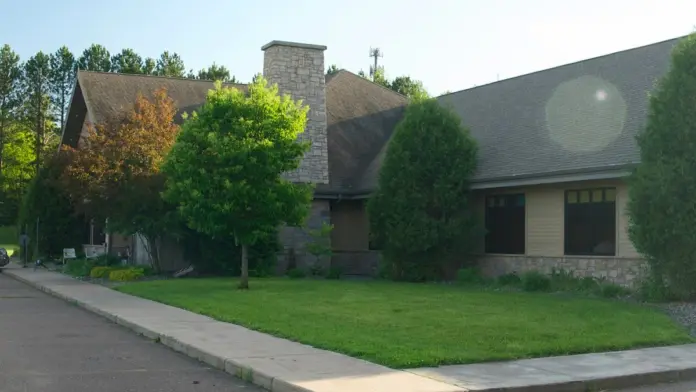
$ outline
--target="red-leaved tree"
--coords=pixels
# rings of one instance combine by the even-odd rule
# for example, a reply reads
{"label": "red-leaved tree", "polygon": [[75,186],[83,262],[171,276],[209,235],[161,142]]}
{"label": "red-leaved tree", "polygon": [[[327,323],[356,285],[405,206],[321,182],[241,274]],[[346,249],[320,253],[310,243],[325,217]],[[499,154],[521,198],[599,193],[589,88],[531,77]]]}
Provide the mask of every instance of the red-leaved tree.
{"label": "red-leaved tree", "polygon": [[117,118],[89,127],[89,133],[77,150],[64,145],[63,152],[70,155],[69,163],[61,180],[80,212],[95,219],[104,221],[108,218],[108,231],[127,235],[139,233],[147,240],[145,245],[155,269],[160,269],[160,248],[162,235],[177,227],[174,209],[162,200],[160,194],[164,189],[164,179],[159,169],[175,140],[180,128],[174,121],[176,110],[173,100],[168,97],[165,88],[154,91],[151,100],[139,94],[131,112],[121,118]]}

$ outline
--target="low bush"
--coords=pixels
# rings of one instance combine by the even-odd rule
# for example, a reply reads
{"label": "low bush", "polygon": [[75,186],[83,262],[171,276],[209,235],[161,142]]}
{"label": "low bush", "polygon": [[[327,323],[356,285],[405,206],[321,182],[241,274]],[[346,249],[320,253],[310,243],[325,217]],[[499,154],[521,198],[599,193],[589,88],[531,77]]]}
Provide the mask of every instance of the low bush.
{"label": "low bush", "polygon": [[510,273],[502,275],[501,275],[496,279],[496,283],[501,286],[518,286],[521,284],[521,280],[520,276],[515,273]]}
{"label": "low bush", "polygon": [[287,271],[287,276],[291,278],[298,279],[306,277],[306,273],[303,269],[297,268],[292,268]]}
{"label": "low bush", "polygon": [[116,281],[131,281],[136,280],[141,278],[145,275],[143,268],[129,268],[125,269],[113,270],[109,272],[109,280]]}
{"label": "low bush", "polygon": [[95,265],[94,261],[89,259],[73,259],[67,261],[63,268],[63,272],[69,275],[76,277],[85,277],[89,276],[92,269]]}
{"label": "low bush", "polygon": [[322,266],[318,264],[313,264],[309,269],[309,275],[311,276],[318,277],[325,276],[325,272],[323,267]]}
{"label": "low bush", "polygon": [[552,287],[552,282],[550,277],[541,273],[537,271],[528,271],[523,274],[521,278],[522,282],[522,286],[523,290],[527,291],[536,292],[546,292],[551,291]]}
{"label": "low bush", "polygon": [[93,259],[96,266],[120,266],[122,262],[121,263],[121,258],[117,257],[119,256],[108,254],[104,254],[106,255],[101,255]]}
{"label": "low bush", "polygon": [[106,278],[110,275],[109,274],[113,269],[112,267],[104,266],[96,266],[91,269],[89,276],[92,278],[97,279]]}
{"label": "low bush", "polygon": [[602,282],[604,283],[599,284],[599,289],[598,291],[600,296],[607,298],[615,298],[628,295],[631,292],[626,288],[616,284],[607,282]]}
{"label": "low bush", "polygon": [[482,275],[480,269],[476,267],[469,267],[467,268],[462,268],[457,271],[457,276],[456,278],[458,283],[463,284],[481,284],[486,283],[486,279]]}
{"label": "low bush", "polygon": [[341,278],[342,272],[342,271],[339,267],[335,266],[331,266],[328,271],[325,278],[330,279],[337,280]]}

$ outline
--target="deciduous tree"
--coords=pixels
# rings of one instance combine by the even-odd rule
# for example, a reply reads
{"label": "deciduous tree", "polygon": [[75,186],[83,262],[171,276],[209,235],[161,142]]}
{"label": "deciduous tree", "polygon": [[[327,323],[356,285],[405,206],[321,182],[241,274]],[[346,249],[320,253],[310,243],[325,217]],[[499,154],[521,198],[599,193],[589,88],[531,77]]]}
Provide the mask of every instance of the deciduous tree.
{"label": "deciduous tree", "polygon": [[161,89],[154,92],[151,100],[141,95],[136,100],[133,111],[123,119],[118,119],[90,128],[84,147],[77,150],[64,146],[64,150],[70,157],[70,162],[63,177],[63,182],[80,211],[86,215],[103,221],[108,218],[110,230],[126,234],[139,233],[147,239],[146,245],[155,269],[159,269],[161,237],[168,229],[175,227],[174,210],[162,200],[160,194],[164,189],[164,179],[160,171],[161,164],[175,141],[179,128],[174,122],[176,108],[172,99],[168,97],[165,90]]}
{"label": "deciduous tree", "polygon": [[248,95],[238,89],[224,88],[217,81],[215,90],[210,91],[204,106],[186,120],[175,145],[167,158],[164,169],[167,179],[165,199],[178,206],[179,213],[191,228],[216,238],[233,238],[242,248],[242,262],[240,288],[248,289],[248,249],[282,224],[301,225],[307,216],[312,196],[311,186],[295,184],[283,178],[282,174],[297,169],[309,145],[305,142],[298,142],[297,136],[305,130],[307,109],[287,96],[279,97],[277,85],[269,87],[263,77],[257,76],[249,86]]}
{"label": "deciduous tree", "polygon": [[640,149],[641,162],[632,176],[628,204],[630,238],[638,251],[646,257],[655,281],[666,284],[671,293],[683,298],[696,298],[696,226],[696,209],[694,205],[694,190],[696,186],[696,161],[693,156],[696,143],[696,113],[694,109],[696,94],[696,34],[692,34],[675,45],[672,53],[670,70],[659,82],[650,97],[647,126],[636,138]]}
{"label": "deciduous tree", "polygon": [[97,44],[92,44],[89,48],[85,49],[78,60],[78,67],[80,70],[110,72],[112,68],[111,61],[111,56],[108,50],[104,46]]}
{"label": "deciduous tree", "polygon": [[337,66],[336,64],[331,64],[327,70],[326,74],[328,75],[332,75],[338,73],[340,70]]}
{"label": "deciduous tree", "polygon": [[392,90],[408,97],[414,100],[420,100],[428,98],[429,96],[427,92],[423,86],[422,82],[415,80],[408,76],[401,76],[396,78],[391,82],[389,86]]}
{"label": "deciduous tree", "polygon": [[375,243],[383,249],[383,254],[395,279],[418,281],[436,278],[442,273],[443,264],[451,256],[460,257],[467,254],[480,226],[471,211],[469,181],[474,172],[476,165],[477,145],[467,129],[462,126],[459,117],[448,109],[441,107],[437,101],[430,99],[409,104],[403,119],[397,126],[388,147],[379,176],[378,188],[368,203],[370,225]]}

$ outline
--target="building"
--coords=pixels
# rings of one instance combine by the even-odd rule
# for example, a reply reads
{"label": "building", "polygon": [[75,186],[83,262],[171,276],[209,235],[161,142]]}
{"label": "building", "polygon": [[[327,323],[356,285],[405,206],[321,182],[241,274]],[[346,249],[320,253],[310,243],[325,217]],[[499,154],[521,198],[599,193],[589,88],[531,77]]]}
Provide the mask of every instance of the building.
{"label": "building", "polygon": [[[670,53],[678,38],[451,93],[437,98],[440,103],[453,108],[480,144],[479,169],[474,179],[475,207],[486,224],[487,234],[481,241],[479,261],[488,274],[559,268],[576,271],[580,275],[601,276],[622,284],[630,284],[639,273],[643,262],[628,238],[625,210],[628,191],[625,178],[639,161],[639,152],[634,137],[645,123],[648,106],[648,93],[669,68]],[[264,77],[310,107],[305,138],[312,140],[312,150],[307,154],[300,169],[288,175],[297,181],[317,183],[309,226],[316,227],[326,220],[334,225],[331,241],[334,254],[332,262],[348,273],[374,273],[380,252],[371,248],[365,202],[375,187],[387,143],[408,102],[407,98],[344,70],[325,77],[324,46],[275,41],[264,46]],[[164,86],[183,113],[201,105],[213,82],[194,80],[80,71],[62,138],[63,144],[78,146],[80,137],[86,135],[86,125],[129,110],[139,92],[146,94]],[[286,248],[299,251],[300,263],[305,262],[301,250],[309,235],[299,228],[282,228],[281,239]]]}

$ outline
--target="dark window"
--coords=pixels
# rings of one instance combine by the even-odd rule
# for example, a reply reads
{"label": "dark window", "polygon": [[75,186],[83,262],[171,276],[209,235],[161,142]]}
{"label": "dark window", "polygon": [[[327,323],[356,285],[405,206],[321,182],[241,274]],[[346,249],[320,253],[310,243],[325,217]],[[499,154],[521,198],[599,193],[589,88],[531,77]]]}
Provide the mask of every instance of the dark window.
{"label": "dark window", "polygon": [[525,194],[510,194],[508,195],[492,195],[486,197],[485,223],[486,227],[485,249],[486,253],[515,254],[525,254]]}
{"label": "dark window", "polygon": [[611,256],[615,255],[616,227],[616,188],[598,188],[594,189],[572,190],[566,191],[565,198],[565,255],[600,255]]}

